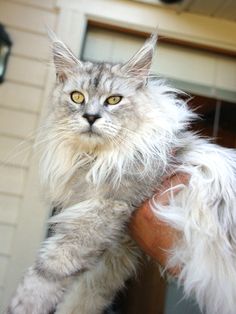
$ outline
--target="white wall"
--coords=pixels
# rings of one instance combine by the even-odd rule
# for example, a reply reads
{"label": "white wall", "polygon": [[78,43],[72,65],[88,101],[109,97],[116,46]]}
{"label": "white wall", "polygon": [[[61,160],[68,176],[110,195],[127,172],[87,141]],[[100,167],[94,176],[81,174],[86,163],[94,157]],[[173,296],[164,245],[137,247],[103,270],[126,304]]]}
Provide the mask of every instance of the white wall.
{"label": "white wall", "polygon": [[[3,305],[14,287],[23,268],[32,260],[35,250],[35,239],[43,236],[42,222],[37,220],[37,212],[40,206],[40,210],[44,210],[40,201],[39,190],[32,160],[32,144],[34,140],[34,135],[38,125],[45,90],[45,86],[48,70],[49,45],[46,33],[45,24],[55,30],[57,15],[54,0],[0,0],[0,20],[6,28],[13,42],[12,53],[10,57],[6,75],[6,81],[0,85],[0,175],[0,294],[0,304]],[[26,217],[30,218],[28,222],[36,232],[30,236],[26,230],[26,238],[23,242],[22,228],[28,229]],[[30,183],[31,189],[27,189]]]}

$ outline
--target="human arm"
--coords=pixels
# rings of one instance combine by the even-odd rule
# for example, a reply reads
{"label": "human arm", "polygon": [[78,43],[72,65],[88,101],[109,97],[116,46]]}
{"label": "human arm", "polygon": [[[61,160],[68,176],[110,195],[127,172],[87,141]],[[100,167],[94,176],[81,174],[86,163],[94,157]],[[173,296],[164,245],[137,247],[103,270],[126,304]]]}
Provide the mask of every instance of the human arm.
{"label": "human arm", "polygon": [[[172,247],[175,241],[180,237],[180,232],[170,226],[156,217],[149,205],[149,201],[146,201],[141,207],[137,209],[131,219],[129,226],[129,230],[132,237],[143,250],[161,265],[164,267],[166,267],[168,256],[168,252]],[[178,173],[164,180],[162,186],[159,190],[155,195],[155,201],[163,205],[167,205],[169,201],[170,193],[176,195],[181,190],[177,188],[172,190],[172,192],[167,190],[181,184],[187,185],[189,180],[189,175],[182,173]],[[179,271],[178,269],[169,269],[168,271],[173,275],[177,275]]]}

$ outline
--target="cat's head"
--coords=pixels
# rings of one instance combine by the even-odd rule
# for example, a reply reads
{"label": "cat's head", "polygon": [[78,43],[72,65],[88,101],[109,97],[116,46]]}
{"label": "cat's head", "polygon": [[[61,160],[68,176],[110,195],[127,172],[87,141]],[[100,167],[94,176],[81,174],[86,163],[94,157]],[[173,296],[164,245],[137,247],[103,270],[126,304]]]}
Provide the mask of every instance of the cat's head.
{"label": "cat's head", "polygon": [[157,35],[152,35],[135,55],[128,62],[121,64],[99,63],[83,62],[73,55],[71,51],[58,39],[53,39],[53,55],[57,78],[53,98],[53,113],[57,124],[80,144],[80,147],[86,151],[91,151],[95,149],[107,148],[118,144],[125,140],[127,136],[132,134],[138,130],[143,123],[147,123],[150,116],[150,108],[148,108],[149,96],[146,90],[147,83],[154,50],[156,43]]}
{"label": "cat's head", "polygon": [[41,161],[41,172],[42,180],[51,194],[50,198],[57,201],[67,198],[66,187],[70,190],[71,182],[80,167],[92,165],[86,176],[88,181],[98,185],[107,180],[115,186],[118,186],[124,173],[140,173],[141,177],[149,176],[154,168],[162,174],[167,164],[169,155],[178,144],[178,134],[186,128],[187,123],[193,116],[187,109],[184,101],[178,99],[175,89],[171,88],[161,80],[150,78],[150,69],[156,42],[156,35],[152,35],[128,62],[117,64],[82,62],[59,40],[53,37],[53,55],[57,78],[52,97],[51,106],[51,111],[42,129],[42,143],[45,144]]}

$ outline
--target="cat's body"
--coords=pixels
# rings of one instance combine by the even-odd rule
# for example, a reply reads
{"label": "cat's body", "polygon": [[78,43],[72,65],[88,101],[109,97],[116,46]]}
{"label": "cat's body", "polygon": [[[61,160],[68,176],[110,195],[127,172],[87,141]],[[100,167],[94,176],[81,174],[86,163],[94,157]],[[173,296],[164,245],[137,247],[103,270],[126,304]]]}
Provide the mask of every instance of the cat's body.
{"label": "cat's body", "polygon": [[56,314],[100,314],[111,301],[115,293],[134,272],[137,267],[139,251],[128,235],[126,225],[134,209],[146,199],[151,198],[165,176],[177,171],[184,171],[191,175],[189,186],[172,199],[169,206],[164,209],[154,202],[153,207],[157,214],[180,231],[182,235],[172,252],[169,264],[173,266],[181,266],[180,278],[187,294],[193,294],[202,308],[206,309],[208,314],[233,314],[236,307],[236,265],[234,256],[236,251],[236,211],[234,186],[236,186],[236,154],[200,139],[186,130],[188,124],[194,116],[187,108],[183,100],[178,100],[175,91],[156,79],[147,79],[155,43],[153,36],[127,64],[119,65],[82,63],[76,59],[62,43],[56,40],[54,44],[54,56],[58,79],[52,99],[51,112],[45,126],[45,140],[46,144],[42,161],[42,173],[46,196],[52,205],[60,206],[61,211],[51,218],[53,233],[44,243],[35,263],[26,275],[8,309],[8,314],[48,314],[57,307]]}

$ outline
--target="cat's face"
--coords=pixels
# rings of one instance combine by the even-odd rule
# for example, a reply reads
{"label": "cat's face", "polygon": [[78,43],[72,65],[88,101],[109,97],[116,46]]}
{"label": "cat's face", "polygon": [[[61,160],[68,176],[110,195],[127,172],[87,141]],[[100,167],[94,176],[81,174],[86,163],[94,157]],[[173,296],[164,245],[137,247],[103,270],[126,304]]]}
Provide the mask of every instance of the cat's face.
{"label": "cat's face", "polygon": [[140,50],[136,53],[134,57],[125,64],[118,64],[114,65],[106,63],[96,64],[89,62],[81,62],[60,42],[54,43],[54,58],[57,74],[57,79],[56,88],[54,94],[54,113],[57,123],[75,137],[87,150],[91,150],[95,147],[101,146],[106,147],[118,145],[139,128],[141,123],[145,120],[145,112],[149,109],[144,105],[148,101],[145,91],[146,81],[150,68],[154,48],[156,41],[156,37],[151,37]]}

